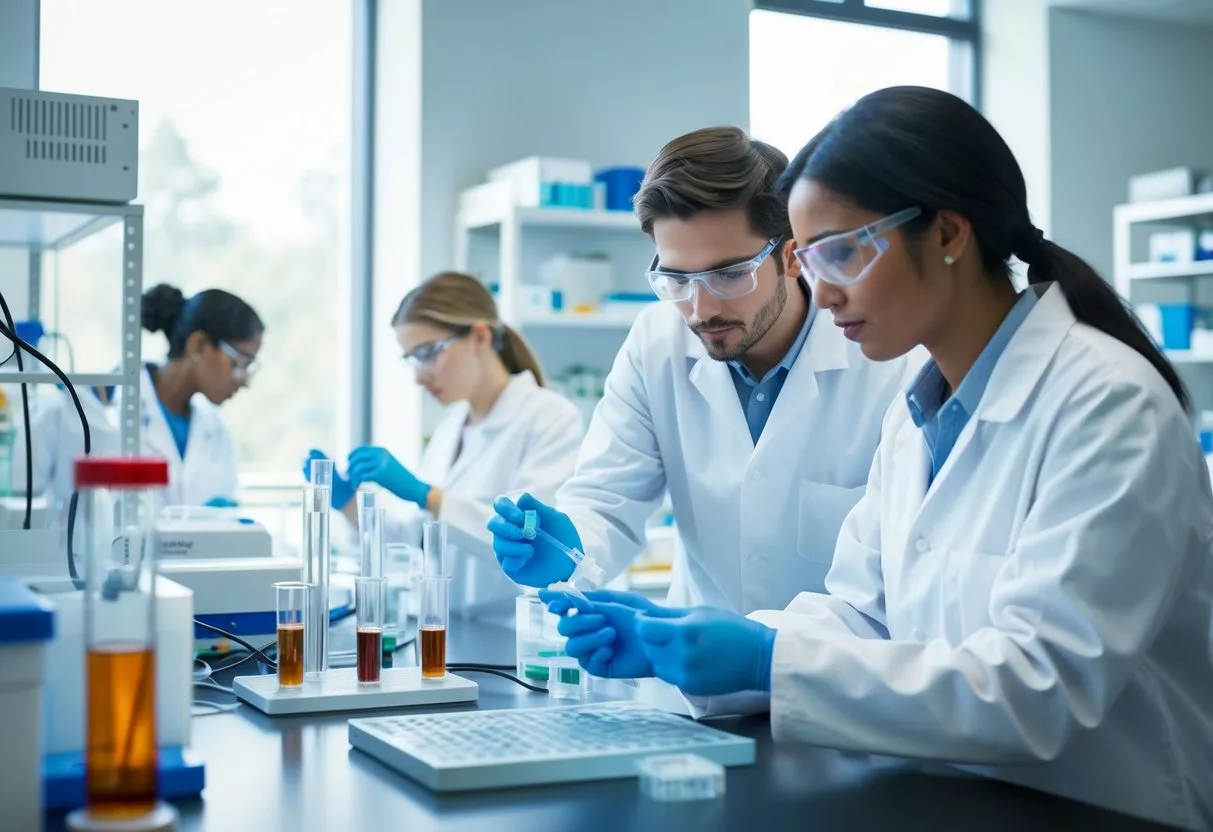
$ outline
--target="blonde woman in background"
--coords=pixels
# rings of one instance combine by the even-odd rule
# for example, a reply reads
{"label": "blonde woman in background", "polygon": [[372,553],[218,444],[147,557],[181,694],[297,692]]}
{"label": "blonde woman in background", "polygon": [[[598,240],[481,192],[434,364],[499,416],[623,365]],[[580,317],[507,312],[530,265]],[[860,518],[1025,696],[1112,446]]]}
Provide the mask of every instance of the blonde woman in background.
{"label": "blonde woman in background", "polygon": [[[520,591],[498,568],[486,526],[496,496],[531,493],[541,500],[553,500],[557,488],[572,475],[582,435],[581,415],[570,401],[544,387],[544,376],[538,360],[522,335],[501,322],[492,296],[476,277],[456,272],[441,272],[406,295],[392,319],[396,337],[418,383],[441,404],[455,406],[432,435],[417,472],[410,471],[385,448],[362,445],[349,454],[346,478],[334,477],[333,504],[356,526],[358,519],[353,492],[363,483],[377,484],[412,506],[407,515],[387,519],[384,541],[420,544],[424,520],[434,518],[447,523],[452,610],[479,617],[513,616],[513,600]],[[325,458],[325,454],[313,449],[309,458]]]}

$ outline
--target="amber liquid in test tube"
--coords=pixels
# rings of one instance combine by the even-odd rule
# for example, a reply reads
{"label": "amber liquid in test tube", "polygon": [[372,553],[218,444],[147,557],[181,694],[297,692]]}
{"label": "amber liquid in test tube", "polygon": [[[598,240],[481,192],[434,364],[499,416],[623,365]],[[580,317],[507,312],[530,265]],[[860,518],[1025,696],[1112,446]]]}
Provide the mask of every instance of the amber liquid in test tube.
{"label": "amber liquid in test tube", "polygon": [[281,582],[274,584],[277,598],[277,642],[278,650],[277,669],[280,688],[289,688],[301,687],[304,679],[305,613],[310,586],[300,582]]}
{"label": "amber liquid in test tube", "polygon": [[417,585],[420,593],[419,632],[422,677],[431,679],[442,678],[446,673],[446,639],[449,620],[449,593],[450,577],[442,575],[422,575],[417,578]]}

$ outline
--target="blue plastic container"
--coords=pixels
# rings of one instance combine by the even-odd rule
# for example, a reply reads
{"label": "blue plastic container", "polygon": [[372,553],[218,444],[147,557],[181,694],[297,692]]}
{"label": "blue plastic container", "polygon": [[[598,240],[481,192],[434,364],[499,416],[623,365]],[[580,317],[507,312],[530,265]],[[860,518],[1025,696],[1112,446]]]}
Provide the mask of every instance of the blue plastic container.
{"label": "blue plastic container", "polygon": [[1191,350],[1191,333],[1195,323],[1196,308],[1188,304],[1159,304],[1162,322],[1163,348],[1169,350]]}
{"label": "blue plastic container", "polygon": [[595,180],[604,184],[606,191],[605,206],[607,210],[620,211],[629,211],[633,209],[632,200],[642,184],[645,174],[645,169],[637,167],[615,167],[601,170],[595,174]]}

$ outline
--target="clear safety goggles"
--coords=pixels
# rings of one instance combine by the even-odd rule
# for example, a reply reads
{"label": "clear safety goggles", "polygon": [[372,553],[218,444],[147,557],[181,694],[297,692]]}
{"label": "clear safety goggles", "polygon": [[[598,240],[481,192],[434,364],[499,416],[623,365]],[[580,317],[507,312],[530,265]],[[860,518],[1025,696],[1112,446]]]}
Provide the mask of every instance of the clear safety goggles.
{"label": "clear safety goggles", "polygon": [[827,237],[793,252],[800,264],[810,286],[818,280],[837,285],[851,285],[861,280],[871,267],[888,248],[889,242],[883,235],[919,216],[922,210],[916,206],[898,212],[861,228]]}
{"label": "clear safety goggles", "polygon": [[695,284],[699,284],[714,296],[724,300],[737,299],[753,292],[757,285],[757,272],[760,266],[779,244],[781,237],[773,237],[758,254],[744,262],[712,270],[694,273],[686,273],[658,269],[658,259],[655,255],[647,273],[648,280],[656,295],[661,299],[671,301],[685,301],[693,296]]}
{"label": "clear safety goggles", "polygon": [[233,365],[231,373],[234,380],[241,381],[248,379],[259,370],[259,365],[255,357],[248,355],[237,349],[227,342],[220,339],[218,346],[232,361]]}
{"label": "clear safety goggles", "polygon": [[431,369],[439,356],[462,336],[452,336],[447,338],[421,345],[408,354],[402,356],[402,360],[416,370],[422,370]]}

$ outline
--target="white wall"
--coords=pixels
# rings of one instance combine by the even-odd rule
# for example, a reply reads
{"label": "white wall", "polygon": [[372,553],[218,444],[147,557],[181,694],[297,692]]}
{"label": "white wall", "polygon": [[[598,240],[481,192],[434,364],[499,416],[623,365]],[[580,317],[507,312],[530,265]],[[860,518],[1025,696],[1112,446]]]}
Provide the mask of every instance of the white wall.
{"label": "white wall", "polygon": [[1035,224],[1052,237],[1054,226],[1051,207],[1052,168],[1051,139],[1054,131],[1050,117],[1049,13],[1047,0],[985,0],[983,8],[983,72],[982,97],[984,113],[1005,138],[1018,159],[1027,183],[1029,208]]}
{"label": "white wall", "polygon": [[[376,243],[374,436],[408,458],[415,452],[401,446],[401,436],[417,436],[417,427],[402,423],[402,413],[419,414],[415,390],[399,362],[387,321],[405,291],[423,277],[451,266],[454,246],[453,221],[458,190],[482,181],[489,167],[534,153],[589,159],[594,165],[621,164],[647,165],[665,140],[707,124],[748,124],[748,0],[614,0],[607,2],[556,0],[396,0],[380,3]],[[420,42],[407,30],[420,24]]]}
{"label": "white wall", "polygon": [[1213,166],[1213,30],[1147,22],[1066,9],[1050,11],[1050,41],[1052,118],[1053,210],[1056,239],[1091,262],[1109,280],[1112,276],[1112,208],[1127,200],[1127,180],[1134,174],[1182,165]]}

